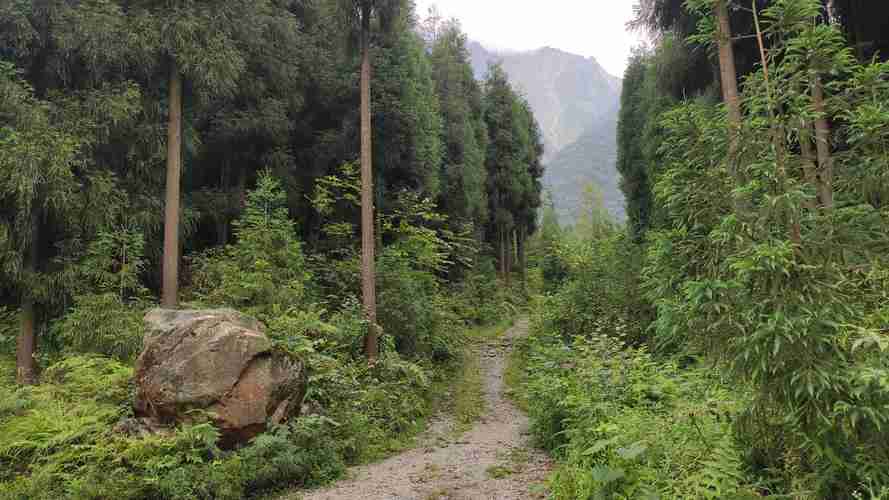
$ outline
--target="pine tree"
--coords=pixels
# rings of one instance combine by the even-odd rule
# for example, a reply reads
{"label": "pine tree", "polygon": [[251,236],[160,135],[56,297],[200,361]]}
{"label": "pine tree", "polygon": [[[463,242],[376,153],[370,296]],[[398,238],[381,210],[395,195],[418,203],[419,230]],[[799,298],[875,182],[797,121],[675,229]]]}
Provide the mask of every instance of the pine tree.
{"label": "pine tree", "polygon": [[645,76],[647,71],[646,54],[642,52],[635,52],[631,58],[624,75],[617,133],[618,149],[617,169],[621,175],[620,187],[626,199],[630,233],[637,241],[641,239],[649,224],[649,216],[651,208],[651,189],[647,175],[647,166],[639,134],[639,130],[644,130],[647,118],[644,99]]}
{"label": "pine tree", "polygon": [[181,1],[139,0],[129,12],[130,21],[141,36],[141,49],[157,61],[158,66],[166,68],[167,92],[167,119],[166,184],[165,188],[162,296],[161,301],[165,307],[175,308],[178,304],[181,202],[182,152],[183,81],[188,81],[196,95],[205,99],[232,94],[246,65],[245,55],[239,50],[238,40],[242,26],[250,27],[257,13],[268,5],[264,0],[250,4],[237,0],[214,0],[198,3]]}
{"label": "pine tree", "polygon": [[536,229],[536,210],[541,204],[541,178],[543,174],[542,157],[543,149],[540,131],[527,102],[512,89],[503,68],[495,64],[490,67],[484,88],[485,119],[489,136],[486,158],[488,177],[489,221],[489,241],[496,250],[501,277],[509,283],[514,261],[518,259],[517,251],[519,236],[526,237]]}
{"label": "pine tree", "polygon": [[481,90],[474,77],[470,62],[466,36],[455,21],[449,21],[439,27],[430,56],[432,62],[443,122],[444,162],[442,173],[442,188],[439,204],[452,221],[473,225],[479,231],[487,220],[487,202],[485,188],[485,176],[484,154],[487,144],[487,135],[482,115]]}

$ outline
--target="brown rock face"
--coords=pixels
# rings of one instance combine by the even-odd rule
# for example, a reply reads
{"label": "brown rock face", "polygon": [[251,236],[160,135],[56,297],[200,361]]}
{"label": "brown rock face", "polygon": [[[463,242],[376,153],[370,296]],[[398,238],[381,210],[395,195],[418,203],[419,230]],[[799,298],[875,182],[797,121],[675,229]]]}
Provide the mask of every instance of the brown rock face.
{"label": "brown rock face", "polygon": [[233,310],[174,310],[154,309],[145,316],[146,329],[143,351],[137,361],[135,378],[137,389],[135,408],[137,416],[149,418],[168,425],[194,420],[193,410],[205,410],[221,431],[223,447],[245,442],[264,430],[269,423],[278,423],[298,415],[307,384],[307,374],[303,365],[285,356],[272,353],[272,344],[258,321]]}

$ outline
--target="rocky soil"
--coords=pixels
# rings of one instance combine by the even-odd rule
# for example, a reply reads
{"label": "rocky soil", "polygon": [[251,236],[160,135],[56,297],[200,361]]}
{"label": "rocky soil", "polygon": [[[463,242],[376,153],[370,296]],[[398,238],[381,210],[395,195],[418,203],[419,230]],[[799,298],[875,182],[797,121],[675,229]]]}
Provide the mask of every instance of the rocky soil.
{"label": "rocky soil", "polygon": [[477,353],[483,373],[486,409],[481,418],[470,430],[459,436],[454,436],[453,425],[446,416],[440,417],[420,439],[421,446],[375,464],[354,468],[350,473],[350,478],[324,489],[290,495],[286,499],[323,500],[370,499],[391,500],[520,500],[546,498],[546,492],[543,483],[552,465],[547,455],[531,446],[527,432],[528,417],[505,396],[504,372],[513,340],[527,334],[528,320],[521,320],[503,336],[480,347]]}

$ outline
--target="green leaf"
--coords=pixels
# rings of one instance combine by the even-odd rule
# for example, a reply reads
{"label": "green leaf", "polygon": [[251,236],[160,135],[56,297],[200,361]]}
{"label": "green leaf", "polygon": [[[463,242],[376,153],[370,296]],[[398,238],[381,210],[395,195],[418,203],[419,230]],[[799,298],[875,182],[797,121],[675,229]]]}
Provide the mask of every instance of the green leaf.
{"label": "green leaf", "polygon": [[601,440],[596,441],[592,446],[581,453],[582,456],[588,456],[596,454],[602,451],[615,444],[619,439],[618,437],[613,437],[613,438]]}
{"label": "green leaf", "polygon": [[595,482],[606,484],[619,480],[625,477],[626,475],[625,471],[621,468],[613,468],[606,466],[599,466],[591,469],[591,476]]}
{"label": "green leaf", "polygon": [[641,441],[635,443],[628,447],[624,448],[619,448],[617,451],[618,456],[626,460],[634,460],[642,455],[647,451],[648,447],[645,443]]}

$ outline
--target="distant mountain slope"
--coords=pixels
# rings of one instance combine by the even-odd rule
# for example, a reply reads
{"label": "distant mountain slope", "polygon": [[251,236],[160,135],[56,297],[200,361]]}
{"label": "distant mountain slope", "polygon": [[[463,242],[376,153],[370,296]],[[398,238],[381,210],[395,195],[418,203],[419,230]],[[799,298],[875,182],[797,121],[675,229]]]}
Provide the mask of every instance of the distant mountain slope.
{"label": "distant mountain slope", "polygon": [[619,177],[615,165],[616,150],[615,131],[621,88],[621,80],[609,74],[592,58],[587,58],[548,47],[526,52],[491,52],[477,42],[471,42],[469,46],[474,71],[478,79],[484,78],[489,62],[500,61],[511,80],[526,96],[540,125],[546,149],[544,160],[547,166],[545,183],[552,191],[559,212],[565,222],[569,222],[574,218],[584,185],[594,180],[604,192],[606,205],[617,219],[624,220],[624,200],[617,186]]}
{"label": "distant mountain slope", "polygon": [[626,219],[623,193],[619,189],[620,176],[615,170],[616,160],[616,117],[612,116],[598,122],[584,132],[578,140],[563,149],[548,163],[544,178],[545,185],[551,190],[556,210],[564,222],[570,222],[574,220],[581,205],[583,189],[592,180],[602,191],[605,207],[616,220],[622,222]]}

